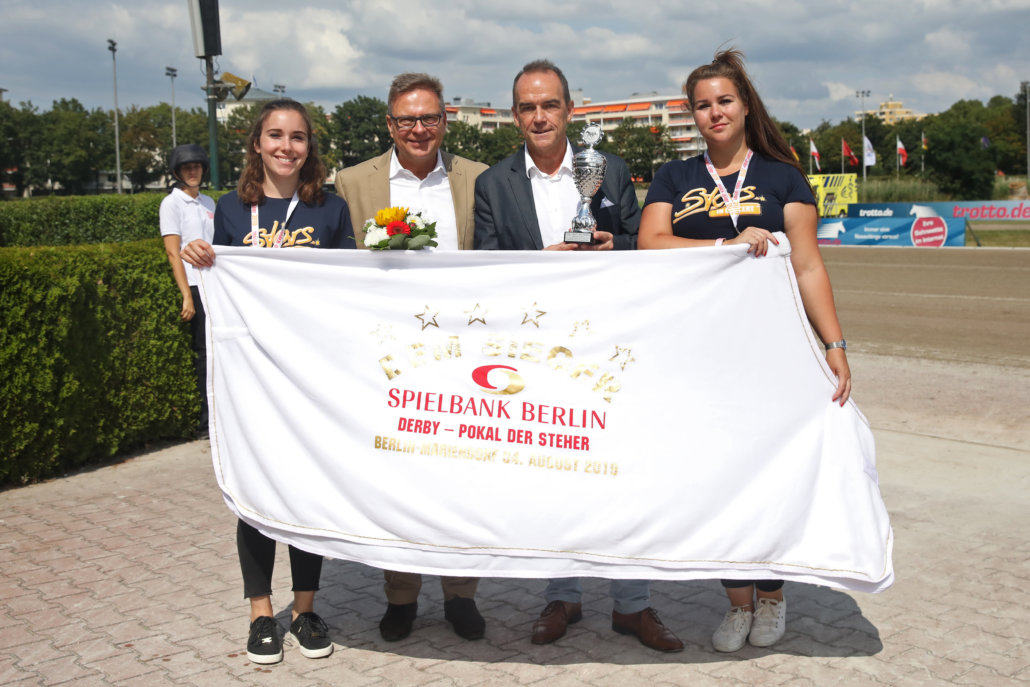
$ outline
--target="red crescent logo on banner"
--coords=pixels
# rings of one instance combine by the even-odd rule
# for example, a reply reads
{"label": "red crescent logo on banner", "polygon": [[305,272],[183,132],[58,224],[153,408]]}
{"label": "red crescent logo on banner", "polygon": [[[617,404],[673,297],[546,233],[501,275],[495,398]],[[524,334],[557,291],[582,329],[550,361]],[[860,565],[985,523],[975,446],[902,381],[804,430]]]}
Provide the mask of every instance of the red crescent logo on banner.
{"label": "red crescent logo on banner", "polygon": [[[476,368],[472,373],[472,379],[486,393],[497,395],[509,395],[517,393],[523,389],[525,385],[523,380],[516,369],[510,366],[498,365],[488,365]],[[504,370],[507,377],[507,384],[504,388],[500,388],[490,383],[488,379],[490,373],[495,370]]]}

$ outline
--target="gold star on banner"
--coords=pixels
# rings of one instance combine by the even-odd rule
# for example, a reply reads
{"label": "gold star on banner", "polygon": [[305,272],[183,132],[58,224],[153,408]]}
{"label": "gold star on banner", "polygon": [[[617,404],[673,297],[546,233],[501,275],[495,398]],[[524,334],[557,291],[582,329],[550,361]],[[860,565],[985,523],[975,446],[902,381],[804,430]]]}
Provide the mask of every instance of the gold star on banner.
{"label": "gold star on banner", "polygon": [[620,366],[623,371],[629,363],[636,360],[632,357],[630,348],[626,348],[616,345],[615,348],[615,354],[608,359],[611,361],[615,361],[622,356]]}
{"label": "gold star on banner", "polygon": [[486,325],[485,316],[489,309],[483,308],[477,303],[471,311],[464,311],[468,316],[469,314],[468,326],[470,326],[475,322],[480,322]]}
{"label": "gold star on banner", "polygon": [[384,343],[387,340],[394,340],[395,338],[392,333],[392,325],[386,324],[380,324],[374,329],[369,332],[370,335],[378,338],[380,344]]}
{"label": "gold star on banner", "polygon": [[[430,308],[427,304],[423,313],[414,315],[415,318],[420,320],[423,332],[428,326],[434,326],[440,328],[435,318],[439,315],[439,311],[433,312],[430,316]],[[425,320],[429,316],[429,321]]]}
{"label": "gold star on banner", "polygon": [[570,333],[569,338],[573,338],[579,331],[581,327],[584,333],[590,333],[590,324],[589,320],[582,320],[584,321],[573,322],[573,331]]}
{"label": "gold star on banner", "polygon": [[[544,311],[537,309],[537,304],[535,301],[533,305],[527,308],[523,308],[524,312],[524,318],[522,322],[523,325],[529,323],[534,325],[539,328],[539,318],[547,313]],[[532,316],[530,314],[534,310],[536,314]]]}

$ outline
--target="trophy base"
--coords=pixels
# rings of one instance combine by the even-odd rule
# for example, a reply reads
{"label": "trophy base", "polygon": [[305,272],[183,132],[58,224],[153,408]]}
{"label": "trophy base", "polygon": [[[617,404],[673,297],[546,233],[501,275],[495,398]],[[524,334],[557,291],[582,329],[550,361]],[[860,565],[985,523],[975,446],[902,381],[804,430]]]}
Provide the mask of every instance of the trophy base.
{"label": "trophy base", "polygon": [[566,231],[564,235],[564,240],[566,243],[585,244],[590,244],[594,242],[594,235],[592,231],[574,231]]}

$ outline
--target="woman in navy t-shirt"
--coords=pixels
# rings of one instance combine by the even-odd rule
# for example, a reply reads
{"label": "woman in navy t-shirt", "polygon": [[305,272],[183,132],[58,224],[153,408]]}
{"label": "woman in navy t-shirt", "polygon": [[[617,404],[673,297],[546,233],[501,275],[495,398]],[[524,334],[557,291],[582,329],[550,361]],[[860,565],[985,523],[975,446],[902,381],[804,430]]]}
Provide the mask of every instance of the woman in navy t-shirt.
{"label": "woman in navy t-shirt", "polygon": [[[749,79],[739,50],[718,51],[713,62],[693,70],[683,87],[696,124],[708,147],[704,156],[669,162],[659,169],[646,198],[638,238],[639,249],[748,244],[748,252],[757,258],[766,255],[768,242],[778,243],[772,232],[785,231],[791,246],[791,261],[807,316],[825,345],[827,363],[838,379],[832,399],[844,405],[851,391],[851,376],[828,275],[817,246],[816,231],[818,219],[811,188]],[[756,646],[771,646],[785,633],[785,604],[781,580],[722,580],[732,606],[713,636],[714,649],[734,652],[748,642]]]}
{"label": "woman in navy t-shirt", "polygon": [[[237,189],[221,197],[215,211],[213,244],[270,248],[306,246],[325,248],[355,248],[348,206],[339,196],[326,194],[321,188],[327,175],[312,134],[312,120],[303,105],[285,98],[265,104],[246,142],[246,162]],[[248,659],[260,664],[276,663],[283,658],[281,633],[271,605],[271,582],[276,543],[240,519],[237,528],[237,547],[244,583],[244,594],[250,601],[250,632],[247,648]],[[303,655],[312,659],[330,655],[334,649],[325,623],[313,610],[314,596],[319,584],[322,556],[289,547],[294,596],[290,630]],[[212,266],[216,252],[207,241],[193,240],[182,251],[183,258],[199,268]]]}

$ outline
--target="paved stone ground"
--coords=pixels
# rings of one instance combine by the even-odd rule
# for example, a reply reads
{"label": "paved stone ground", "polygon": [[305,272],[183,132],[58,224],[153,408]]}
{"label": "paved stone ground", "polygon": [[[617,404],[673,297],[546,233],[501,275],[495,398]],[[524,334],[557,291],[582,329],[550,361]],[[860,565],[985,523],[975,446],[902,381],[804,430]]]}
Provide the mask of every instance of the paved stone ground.
{"label": "paved stone ground", "polygon": [[[876,431],[882,491],[894,525],[896,586],[881,595],[865,595],[788,583],[788,633],[772,650],[747,647],[732,656],[713,652],[709,637],[726,607],[718,582],[655,582],[652,603],[688,646],[682,654],[662,655],[611,631],[605,582],[587,582],[584,620],[555,644],[537,648],[527,637],[541,605],[542,581],[486,579],[477,598],[488,623],[486,639],[469,643],[455,636],[442,618],[442,597],[434,579],[427,580],[413,636],[399,643],[384,643],[376,627],[384,608],[379,571],[356,564],[327,560],[317,604],[338,647],[330,658],[309,661],[289,646],[283,664],[258,668],[244,657],[247,622],[235,553],[233,517],[221,501],[204,441],[167,447],[113,465],[0,494],[0,685],[225,685],[229,684],[350,685],[832,685],[1030,685],[1030,592],[1030,544],[1026,533],[1030,515],[1030,392],[1027,347],[982,363],[958,344],[927,361],[910,352],[919,348],[902,327],[875,329],[865,315],[853,348],[856,396]],[[883,273],[871,284],[850,284],[846,263],[860,253],[828,253],[844,321],[849,323],[849,298],[881,291],[890,309],[902,293]],[[963,294],[1000,307],[1000,319],[1017,314],[1016,332],[1025,342],[1030,322],[1021,316],[1030,297],[993,296],[968,285]],[[287,562],[281,551],[274,599],[289,601]],[[1029,251],[1005,273],[1009,279],[1030,279]],[[952,299],[915,295],[916,302],[950,304]],[[952,285],[956,272],[943,270],[940,283]],[[948,332],[931,329],[923,333],[939,341]],[[897,262],[897,275],[913,273],[903,260]],[[289,608],[278,613],[285,626]]]}

